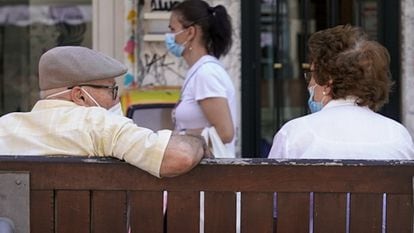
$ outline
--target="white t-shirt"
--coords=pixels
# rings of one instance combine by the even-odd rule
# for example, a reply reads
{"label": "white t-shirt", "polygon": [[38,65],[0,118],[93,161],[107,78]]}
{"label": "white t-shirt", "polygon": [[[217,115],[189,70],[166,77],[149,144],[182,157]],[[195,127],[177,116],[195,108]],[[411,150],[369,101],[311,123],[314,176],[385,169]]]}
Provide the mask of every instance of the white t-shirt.
{"label": "white t-shirt", "polygon": [[285,124],[274,137],[273,144],[268,158],[314,159],[371,159],[375,160],[388,159],[414,159],[414,147],[412,139],[406,128],[399,123],[393,120],[374,112],[367,107],[361,107],[355,104],[355,98],[349,98],[345,100],[331,100],[321,111],[302,117],[292,120]]}
{"label": "white t-shirt", "polygon": [[[227,99],[234,127],[236,130],[236,110],[235,89],[231,79],[219,61],[214,57],[209,55],[205,55],[198,60],[190,69],[186,74],[186,78],[183,84],[181,92],[181,100],[175,111],[176,130],[191,129],[210,127],[211,125],[203,113],[198,101],[208,98],[215,97],[222,97]],[[235,156],[235,136],[232,141],[224,146]]]}

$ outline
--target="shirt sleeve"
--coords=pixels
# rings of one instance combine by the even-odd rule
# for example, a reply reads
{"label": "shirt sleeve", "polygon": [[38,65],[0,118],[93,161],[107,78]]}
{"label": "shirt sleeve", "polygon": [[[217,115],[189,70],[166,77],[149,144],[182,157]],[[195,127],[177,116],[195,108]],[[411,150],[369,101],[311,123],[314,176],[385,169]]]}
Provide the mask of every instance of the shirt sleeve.
{"label": "shirt sleeve", "polygon": [[286,158],[286,157],[288,154],[288,138],[285,131],[283,131],[283,127],[274,137],[272,146],[268,156],[268,158]]}
{"label": "shirt sleeve", "polygon": [[116,116],[110,116],[115,119],[110,119],[111,122],[107,122],[103,137],[102,146],[105,155],[109,155],[125,161],[132,165],[144,170],[157,177],[160,177],[160,170],[164,155],[165,150],[169,141],[171,134],[171,130],[162,130],[155,132],[146,128],[139,127],[128,118]]}
{"label": "shirt sleeve", "polygon": [[196,74],[195,81],[195,100],[200,100],[211,97],[223,97],[227,99],[225,82],[224,79],[227,78],[222,76],[228,75],[221,66],[217,64],[209,64],[204,65]]}

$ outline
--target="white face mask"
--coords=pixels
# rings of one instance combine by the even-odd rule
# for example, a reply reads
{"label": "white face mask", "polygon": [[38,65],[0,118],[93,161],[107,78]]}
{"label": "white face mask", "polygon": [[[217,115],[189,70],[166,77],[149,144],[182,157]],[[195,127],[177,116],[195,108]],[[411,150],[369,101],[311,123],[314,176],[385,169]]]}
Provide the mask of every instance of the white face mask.
{"label": "white face mask", "polygon": [[[118,102],[118,103],[111,107],[112,108],[107,109],[107,111],[115,115],[122,116],[124,116],[120,102]],[[101,107],[97,101],[89,94],[86,90],[82,89],[85,93],[96,105],[96,106]]]}
{"label": "white face mask", "polygon": [[84,89],[81,87],[81,90],[94,102],[96,106],[101,107],[97,101]]}
{"label": "white face mask", "polygon": [[71,91],[72,90],[64,90],[59,92],[58,92],[45,97],[44,99],[47,99],[61,95],[62,95]]}
{"label": "white face mask", "polygon": [[[120,102],[119,102],[113,106],[109,109],[107,111],[113,114],[121,116],[124,116]],[[66,90],[53,94],[50,95],[46,97],[44,98],[47,99],[64,94],[71,91],[72,90]],[[93,101],[96,106],[101,107],[100,105],[85,89],[81,88],[82,91]]]}
{"label": "white face mask", "polygon": [[124,116],[121,105],[121,103],[119,102],[113,106],[109,109],[107,110],[111,113],[119,116]]}

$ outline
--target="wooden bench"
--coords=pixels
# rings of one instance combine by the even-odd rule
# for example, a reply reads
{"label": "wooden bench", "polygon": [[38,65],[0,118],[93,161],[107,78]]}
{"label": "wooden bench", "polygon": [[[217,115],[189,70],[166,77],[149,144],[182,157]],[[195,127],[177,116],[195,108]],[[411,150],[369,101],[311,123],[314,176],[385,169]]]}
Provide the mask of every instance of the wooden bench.
{"label": "wooden bench", "polygon": [[[413,189],[414,161],[367,161],[295,160],[283,161],[264,159],[229,159],[205,160],[191,172],[180,177],[158,179],[130,165],[115,159],[74,157],[56,157],[0,156],[0,171],[4,174],[26,172],[30,178],[30,232],[35,233],[61,232],[92,233],[107,233],[128,232],[129,225],[132,232],[147,233],[188,233],[199,232],[200,200],[200,191],[204,191],[204,232],[223,233],[236,232],[236,192],[241,192],[241,233],[264,233],[271,232],[286,233],[307,233],[311,227],[315,233],[339,233],[343,232],[360,233],[380,232],[395,233],[408,233],[413,231]],[[168,206],[166,216],[163,215],[163,190],[168,190]],[[275,203],[277,207],[277,218],[274,218]],[[0,184],[0,189],[7,189]]]}

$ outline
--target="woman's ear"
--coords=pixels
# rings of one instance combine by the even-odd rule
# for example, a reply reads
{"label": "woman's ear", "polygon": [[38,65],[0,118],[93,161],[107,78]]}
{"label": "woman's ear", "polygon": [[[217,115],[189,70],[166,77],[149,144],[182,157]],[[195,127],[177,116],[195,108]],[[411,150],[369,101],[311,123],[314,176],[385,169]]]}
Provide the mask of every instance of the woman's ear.
{"label": "woman's ear", "polygon": [[195,25],[193,25],[188,28],[189,38],[188,40],[190,41],[194,40],[195,36],[196,38],[197,29]]}
{"label": "woman's ear", "polygon": [[70,96],[72,101],[78,105],[83,106],[88,106],[86,102],[85,96],[84,95],[81,89],[81,88],[76,86],[71,89]]}
{"label": "woman's ear", "polygon": [[331,79],[330,78],[328,82],[325,86],[324,84],[323,93],[325,95],[331,95],[333,80]]}

